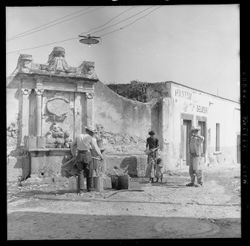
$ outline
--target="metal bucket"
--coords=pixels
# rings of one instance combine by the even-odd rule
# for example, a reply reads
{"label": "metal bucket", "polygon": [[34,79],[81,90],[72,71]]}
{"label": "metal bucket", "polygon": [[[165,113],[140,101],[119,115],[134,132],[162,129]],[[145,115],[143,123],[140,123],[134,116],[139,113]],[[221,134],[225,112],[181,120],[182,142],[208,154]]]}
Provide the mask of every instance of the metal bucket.
{"label": "metal bucket", "polygon": [[118,189],[118,176],[116,175],[111,175],[111,185],[112,189]]}
{"label": "metal bucket", "polygon": [[93,179],[94,187],[95,191],[99,192],[103,191],[103,181],[102,177],[94,177]]}
{"label": "metal bucket", "polygon": [[118,189],[128,189],[129,187],[129,177],[128,175],[124,175],[122,176],[118,176]]}

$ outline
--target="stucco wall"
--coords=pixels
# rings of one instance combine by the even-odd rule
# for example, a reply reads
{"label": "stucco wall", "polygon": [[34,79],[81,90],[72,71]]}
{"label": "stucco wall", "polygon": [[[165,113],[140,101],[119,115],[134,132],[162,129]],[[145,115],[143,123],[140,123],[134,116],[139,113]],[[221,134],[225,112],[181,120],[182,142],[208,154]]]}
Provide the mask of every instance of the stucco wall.
{"label": "stucco wall", "polygon": [[163,139],[163,147],[161,155],[164,161],[164,169],[174,169],[178,167],[179,165],[180,139],[181,139],[180,134],[180,120],[179,116],[176,112],[178,109],[178,105],[174,103],[174,99],[172,98],[164,98],[163,101],[163,113],[162,111],[163,117],[163,123],[162,127]]}
{"label": "stucco wall", "polygon": [[240,108],[239,104],[229,101],[224,100],[220,100],[217,98],[210,98],[211,104],[209,110],[209,114],[208,129],[210,129],[210,144],[208,152],[212,158],[216,148],[216,123],[220,123],[220,150],[221,154],[215,157],[217,162],[230,162],[237,163],[237,134],[240,134],[240,113],[239,108]]}
{"label": "stucco wall", "polygon": [[153,104],[151,103],[143,103],[125,98],[119,95],[114,92],[101,82],[97,82],[95,85],[94,110],[94,121],[96,125],[101,125],[106,133],[111,133],[116,136],[114,140],[125,137],[128,144],[135,142],[130,138],[133,137],[136,143],[134,149],[130,149],[131,153],[145,150],[145,140],[148,136],[148,132],[151,128],[151,111]]}

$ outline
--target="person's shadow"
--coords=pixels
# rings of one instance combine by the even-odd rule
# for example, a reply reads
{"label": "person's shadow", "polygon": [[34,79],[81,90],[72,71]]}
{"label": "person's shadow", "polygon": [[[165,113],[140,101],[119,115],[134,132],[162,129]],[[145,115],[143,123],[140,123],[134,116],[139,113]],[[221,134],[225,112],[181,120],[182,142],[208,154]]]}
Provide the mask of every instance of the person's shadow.
{"label": "person's shadow", "polygon": [[120,168],[127,170],[128,175],[131,177],[137,177],[138,173],[137,172],[137,160],[136,156],[131,156],[129,157],[125,157],[122,161],[120,165]]}

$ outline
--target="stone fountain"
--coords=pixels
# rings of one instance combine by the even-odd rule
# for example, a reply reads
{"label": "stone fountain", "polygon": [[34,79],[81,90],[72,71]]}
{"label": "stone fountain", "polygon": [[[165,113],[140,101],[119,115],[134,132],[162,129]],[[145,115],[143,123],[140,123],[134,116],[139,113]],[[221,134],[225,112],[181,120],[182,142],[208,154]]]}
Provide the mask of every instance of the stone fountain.
{"label": "stone fountain", "polygon": [[17,94],[19,102],[18,133],[17,148],[25,150],[28,156],[28,163],[30,171],[30,175],[49,175],[49,173],[59,174],[63,158],[70,153],[70,144],[72,140],[78,134],[84,132],[85,126],[89,125],[93,126],[93,107],[94,85],[98,80],[97,76],[95,72],[94,62],[88,61],[83,61],[79,67],[73,67],[69,66],[65,59],[65,49],[61,47],[55,47],[50,54],[46,64],[40,64],[34,63],[31,55],[21,54],[18,60],[17,67],[8,79],[8,83],[7,88],[17,88]]}

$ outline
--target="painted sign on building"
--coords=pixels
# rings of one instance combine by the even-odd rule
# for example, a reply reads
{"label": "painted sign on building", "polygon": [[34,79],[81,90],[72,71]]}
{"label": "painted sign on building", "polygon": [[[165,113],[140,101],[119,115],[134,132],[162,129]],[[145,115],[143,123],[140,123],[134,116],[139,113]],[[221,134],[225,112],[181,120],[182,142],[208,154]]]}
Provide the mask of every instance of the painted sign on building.
{"label": "painted sign on building", "polygon": [[192,93],[188,91],[181,89],[178,88],[174,89],[174,95],[175,97],[179,97],[190,100],[192,99]]}
{"label": "painted sign on building", "polygon": [[208,112],[208,107],[203,106],[199,105],[197,105],[196,109],[197,107],[197,112],[207,114]]}
{"label": "painted sign on building", "polygon": [[172,86],[172,94],[176,102],[180,103],[181,109],[183,112],[193,114],[208,114],[208,108],[209,103],[206,95],[200,92],[195,91],[191,89],[185,88],[181,88],[176,86]]}

